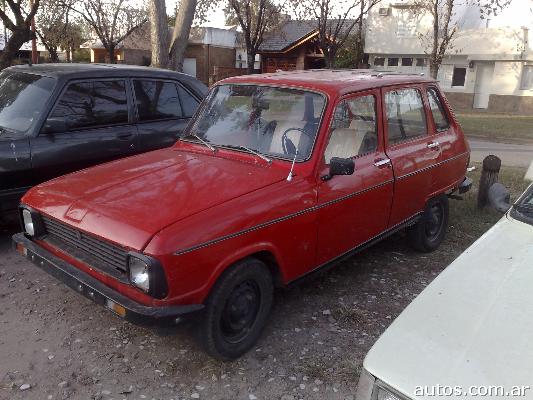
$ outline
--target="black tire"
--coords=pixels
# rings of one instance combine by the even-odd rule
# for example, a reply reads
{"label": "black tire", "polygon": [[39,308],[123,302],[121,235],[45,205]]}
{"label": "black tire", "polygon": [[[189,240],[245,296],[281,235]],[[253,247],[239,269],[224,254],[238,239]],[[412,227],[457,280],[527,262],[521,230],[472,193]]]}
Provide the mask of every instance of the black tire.
{"label": "black tire", "polygon": [[248,258],[237,263],[224,272],[214,286],[207,301],[202,330],[203,342],[207,352],[214,358],[225,361],[236,359],[248,351],[256,342],[260,336],[267,321],[273,301],[273,278],[267,266],[262,262],[254,258]]}
{"label": "black tire", "polygon": [[440,195],[428,201],[421,217],[415,225],[411,226],[408,230],[409,241],[416,250],[427,253],[436,250],[440,245],[444,239],[448,225],[449,219],[449,203],[447,195]]}

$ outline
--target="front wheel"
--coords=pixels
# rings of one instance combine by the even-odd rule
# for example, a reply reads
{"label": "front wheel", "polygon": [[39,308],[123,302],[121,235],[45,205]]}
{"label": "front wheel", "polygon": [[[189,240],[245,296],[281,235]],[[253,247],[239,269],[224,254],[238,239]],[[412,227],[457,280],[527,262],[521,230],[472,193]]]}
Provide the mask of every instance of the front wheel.
{"label": "front wheel", "polygon": [[226,361],[235,359],[242,355],[252,347],[259,337],[266,323],[273,302],[273,285],[272,276],[267,266],[256,258],[250,258],[239,262],[223,273],[215,285],[207,301],[202,331],[203,341],[208,353],[215,358]]}
{"label": "front wheel", "polygon": [[449,213],[449,204],[447,195],[440,195],[428,201],[421,217],[417,223],[408,229],[409,240],[414,248],[423,252],[431,252],[437,249],[444,239],[448,225]]}

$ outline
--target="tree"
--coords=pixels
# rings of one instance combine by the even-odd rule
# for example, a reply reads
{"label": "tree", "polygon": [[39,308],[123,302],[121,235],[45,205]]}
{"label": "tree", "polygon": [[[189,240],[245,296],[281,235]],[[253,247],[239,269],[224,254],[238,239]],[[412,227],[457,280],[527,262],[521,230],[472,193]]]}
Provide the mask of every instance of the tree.
{"label": "tree", "polygon": [[146,9],[139,8],[137,0],[84,0],[79,6],[73,8],[83,19],[88,25],[101,42],[108,54],[109,62],[115,63],[115,51],[118,45],[140,27],[148,21]]}
{"label": "tree", "polygon": [[51,62],[59,62],[58,53],[59,49],[65,50],[67,54],[67,61],[70,61],[70,55],[73,49],[80,46],[83,40],[80,26],[72,21],[71,14],[71,10],[75,0],[63,2],[59,2],[52,0],[42,0],[39,11],[36,17],[36,31],[39,38],[49,53],[49,58]]}
{"label": "tree", "polygon": [[170,69],[176,70],[181,72],[183,68],[184,57],[192,24],[195,14],[197,6],[197,0],[181,0],[176,13],[176,19],[170,43],[170,57],[169,65]]}
{"label": "tree", "polygon": [[31,29],[31,23],[36,13],[39,8],[40,0],[35,0],[28,10],[25,5],[28,3],[19,0],[5,0],[9,7],[9,11],[5,9],[0,9],[0,18],[7,29],[11,31],[11,35],[4,48],[0,57],[0,70],[10,66],[16,54],[24,43],[29,41],[36,36]]}
{"label": "tree", "polygon": [[285,5],[276,4],[271,0],[228,0],[228,5],[225,11],[228,23],[240,25],[247,52],[247,69],[249,74],[254,73],[255,58],[260,46],[263,42],[265,35],[275,30],[281,24],[283,17],[282,11]]}
{"label": "tree", "polygon": [[151,65],[154,67],[163,68],[167,68],[169,61],[169,43],[168,20],[166,12],[166,7],[165,0],[150,0],[150,5],[149,9],[150,13],[151,52]]}
{"label": "tree", "polygon": [[453,41],[458,30],[457,22],[453,20],[455,8],[457,4],[457,0],[417,0],[413,6],[415,10],[421,10],[431,16],[431,29],[427,32],[417,34],[429,58],[430,76],[436,79],[441,64],[446,53],[453,48]]}
{"label": "tree", "polygon": [[338,52],[345,44],[353,31],[354,27],[358,26],[358,33],[362,42],[363,30],[363,19],[373,7],[381,1],[381,0],[301,0],[292,0],[295,11],[300,19],[310,19],[315,22],[318,33],[318,38],[319,46],[324,54],[326,64],[328,68],[333,68],[335,59]]}

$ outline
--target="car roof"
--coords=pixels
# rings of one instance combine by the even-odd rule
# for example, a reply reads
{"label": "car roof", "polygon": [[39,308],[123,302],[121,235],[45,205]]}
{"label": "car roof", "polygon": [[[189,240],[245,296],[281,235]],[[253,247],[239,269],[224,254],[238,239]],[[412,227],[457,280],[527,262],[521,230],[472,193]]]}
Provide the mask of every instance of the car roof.
{"label": "car roof", "polygon": [[40,75],[55,78],[59,80],[64,80],[90,78],[129,77],[145,77],[175,79],[186,83],[188,87],[194,89],[202,98],[207,92],[207,87],[193,76],[178,72],[165,69],[121,64],[76,63],[47,63],[45,64],[20,65],[7,68],[6,70]]}
{"label": "car roof", "polygon": [[228,78],[217,84],[230,83],[237,83],[241,84],[248,83],[281,86],[286,86],[297,87],[341,95],[352,92],[394,85],[403,84],[436,82],[435,80],[421,74],[403,74],[367,69],[337,70],[332,69],[328,70],[324,69],[318,70],[309,70],[287,71],[254,75],[245,75]]}

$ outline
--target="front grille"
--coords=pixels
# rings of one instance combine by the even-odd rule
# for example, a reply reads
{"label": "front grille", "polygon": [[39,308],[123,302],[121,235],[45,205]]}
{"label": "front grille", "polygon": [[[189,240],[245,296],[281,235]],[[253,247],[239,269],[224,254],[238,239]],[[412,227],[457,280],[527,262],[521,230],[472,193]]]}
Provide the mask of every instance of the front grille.
{"label": "front grille", "polygon": [[122,276],[127,270],[127,251],[120,247],[99,239],[91,235],[87,234],[67,225],[42,215],[42,218],[46,232],[45,241],[56,247],[75,258],[79,259],[89,265],[115,275],[119,272]]}

